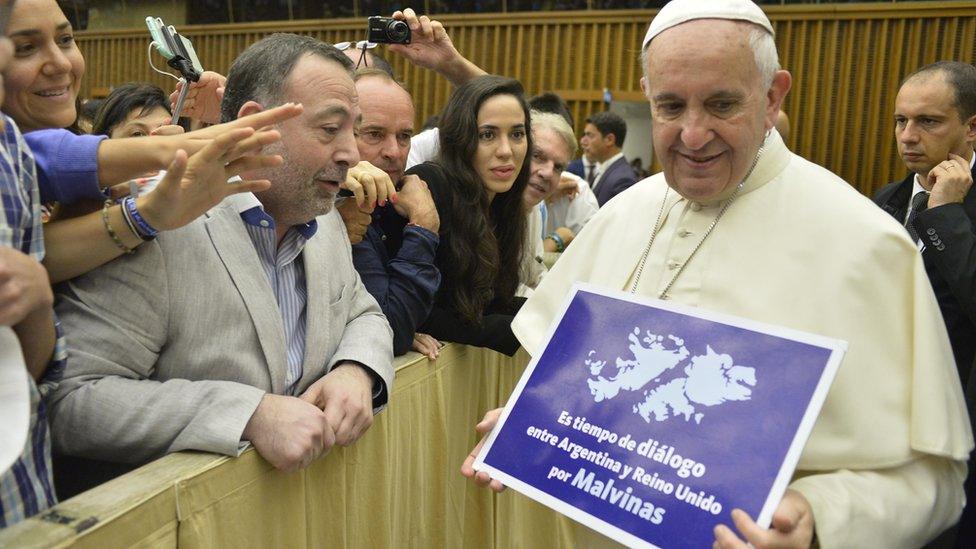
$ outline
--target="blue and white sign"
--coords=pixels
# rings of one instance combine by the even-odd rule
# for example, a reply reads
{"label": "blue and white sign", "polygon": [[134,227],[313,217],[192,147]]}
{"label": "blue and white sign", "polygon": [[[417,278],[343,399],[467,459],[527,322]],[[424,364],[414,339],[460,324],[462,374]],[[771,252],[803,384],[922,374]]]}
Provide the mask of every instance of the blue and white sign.
{"label": "blue and white sign", "polygon": [[474,466],[513,488],[622,543],[642,547],[712,547],[714,527],[721,522],[735,530],[729,512],[740,507],[766,528],[787,486],[846,348],[845,342],[671,303],[578,284],[571,292],[541,354],[532,359]]}

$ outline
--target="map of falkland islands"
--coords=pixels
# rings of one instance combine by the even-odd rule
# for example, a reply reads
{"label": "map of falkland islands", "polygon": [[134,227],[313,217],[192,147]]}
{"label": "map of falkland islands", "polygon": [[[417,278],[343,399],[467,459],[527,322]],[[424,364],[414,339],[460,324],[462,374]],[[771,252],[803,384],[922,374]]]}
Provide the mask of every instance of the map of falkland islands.
{"label": "map of falkland islands", "polygon": [[[700,423],[706,414],[700,408],[716,406],[728,401],[742,401],[751,399],[752,388],[757,382],[754,368],[736,365],[730,355],[717,353],[706,344],[706,354],[691,357],[683,339],[670,334],[666,337],[648,332],[640,338],[640,329],[635,327],[633,332],[627,336],[630,342],[628,347],[633,356],[629,359],[616,358],[616,373],[608,377],[602,375],[607,365],[606,361],[595,358],[596,351],[591,349],[585,362],[592,376],[587,383],[596,403],[611,399],[623,394],[639,391],[644,400],[634,404],[633,411],[649,423],[653,419],[660,422],[676,416],[683,416],[685,420]],[[663,382],[661,377],[683,364],[685,377],[673,377]]]}

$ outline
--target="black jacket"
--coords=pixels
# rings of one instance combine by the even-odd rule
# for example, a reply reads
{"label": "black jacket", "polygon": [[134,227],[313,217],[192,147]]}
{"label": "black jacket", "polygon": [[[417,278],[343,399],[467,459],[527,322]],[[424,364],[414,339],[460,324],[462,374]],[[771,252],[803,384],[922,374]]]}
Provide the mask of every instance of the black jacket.
{"label": "black jacket", "polygon": [[451,261],[449,252],[453,236],[454,214],[449,205],[452,200],[452,194],[457,192],[456,187],[439,165],[432,163],[423,163],[408,169],[407,173],[417,175],[426,182],[436,206],[440,217],[439,244],[434,262],[442,274],[441,284],[434,299],[434,303],[426,320],[417,328],[418,332],[426,333],[440,340],[487,348],[511,356],[521,347],[511,328],[512,320],[525,299],[516,297],[512,305],[505,307],[500,305],[500,300],[496,299],[489,304],[479,322],[475,324],[465,321],[455,309],[452,299],[456,286],[465,282],[454,279],[450,269],[445,267]]}
{"label": "black jacket", "polygon": [[[915,227],[925,247],[922,251],[922,258],[945,321],[963,388],[967,387],[976,355],[976,186],[973,186],[962,204],[947,204],[922,212],[915,217]],[[900,223],[904,223],[915,175],[910,173],[903,181],[888,184],[876,194],[873,200]]]}
{"label": "black jacket", "polygon": [[[966,399],[971,424],[976,430],[976,364],[973,359],[976,354],[976,184],[967,194],[962,204],[947,204],[922,212],[915,217],[914,225],[924,245],[922,253],[926,270],[939,304],[946,325]],[[955,548],[972,547],[976,540],[976,452],[969,461],[969,474],[965,487],[967,502],[956,533]],[[880,190],[874,198],[875,202],[900,222],[904,222],[913,187],[915,174],[909,174],[904,181],[891,183]],[[976,168],[972,176],[976,182]]]}
{"label": "black jacket", "polygon": [[[963,204],[947,204],[921,212],[915,219],[915,227],[924,245],[922,253],[926,270],[939,304],[947,328],[963,387],[966,388],[971,376],[976,355],[976,184],[966,196]],[[891,183],[880,190],[874,198],[875,202],[902,224],[911,198],[915,174],[910,174],[903,181]]]}

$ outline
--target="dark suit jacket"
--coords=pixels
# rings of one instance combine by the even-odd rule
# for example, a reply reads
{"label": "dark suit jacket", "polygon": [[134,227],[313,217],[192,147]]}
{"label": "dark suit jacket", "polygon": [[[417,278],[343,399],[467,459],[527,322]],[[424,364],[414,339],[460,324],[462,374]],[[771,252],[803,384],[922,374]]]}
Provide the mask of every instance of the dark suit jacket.
{"label": "dark suit jacket", "polygon": [[633,168],[625,157],[621,157],[603,170],[602,175],[598,177],[596,187],[594,191],[598,202],[601,207],[612,198],[637,182],[637,175]]}
{"label": "dark suit jacket", "polygon": [[[948,204],[924,211],[916,216],[914,225],[924,245],[922,253],[926,270],[939,304],[946,325],[966,399],[971,421],[976,427],[976,301],[976,185],[973,185],[962,204]],[[902,181],[888,184],[876,194],[874,201],[903,224],[911,196],[915,174],[911,173]],[[973,547],[972,543],[976,541],[976,481],[975,460],[971,457],[969,477],[966,482],[967,503],[957,532],[956,547]],[[972,175],[976,181],[976,168]]]}
{"label": "dark suit jacket", "polygon": [[581,178],[585,179],[585,172],[584,165],[582,159],[578,158],[571,161],[567,166],[566,170]]}
{"label": "dark suit jacket", "polygon": [[[922,253],[926,269],[939,303],[949,335],[963,387],[967,386],[976,354],[976,185],[967,194],[963,204],[949,204],[924,211],[915,217],[915,227],[925,246]],[[891,183],[880,190],[875,197],[875,202],[900,222],[904,222],[913,187],[914,174],[909,174],[903,181]]]}

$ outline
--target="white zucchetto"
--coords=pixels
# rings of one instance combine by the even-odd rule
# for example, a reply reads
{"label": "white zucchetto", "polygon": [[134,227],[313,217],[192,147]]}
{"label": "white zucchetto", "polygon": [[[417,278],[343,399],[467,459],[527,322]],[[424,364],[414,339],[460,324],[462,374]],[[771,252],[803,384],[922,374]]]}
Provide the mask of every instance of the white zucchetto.
{"label": "white zucchetto", "polygon": [[673,0],[662,8],[652,21],[643,41],[642,50],[647,48],[652,39],[662,32],[670,28],[689,21],[701,19],[715,19],[738,20],[753,23],[767,30],[771,34],[775,33],[769,20],[759,6],[750,0]]}

